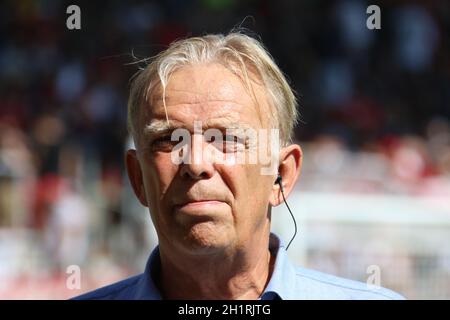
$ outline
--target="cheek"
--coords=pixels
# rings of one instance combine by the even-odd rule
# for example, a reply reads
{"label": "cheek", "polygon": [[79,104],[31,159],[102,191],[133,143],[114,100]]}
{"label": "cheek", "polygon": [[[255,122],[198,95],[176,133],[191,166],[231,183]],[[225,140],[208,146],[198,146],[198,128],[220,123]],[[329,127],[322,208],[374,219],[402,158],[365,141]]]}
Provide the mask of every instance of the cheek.
{"label": "cheek", "polygon": [[261,175],[260,166],[254,165],[248,165],[246,166],[242,166],[224,167],[220,172],[220,174],[225,183],[232,193],[234,198],[236,207],[234,209],[238,212],[242,210],[249,211],[253,211],[256,207],[260,208],[267,203],[268,203],[271,189],[270,183],[271,179],[270,177]]}
{"label": "cheek", "polygon": [[168,156],[165,154],[150,156],[146,162],[146,169],[144,172],[144,179],[146,182],[146,186],[147,192],[151,191],[149,195],[153,198],[159,199],[166,191],[172,181],[174,176],[176,173],[176,167],[170,160],[170,155]]}
{"label": "cheek", "polygon": [[245,171],[241,167],[236,165],[234,166],[221,166],[223,165],[215,167],[218,173],[225,184],[232,194],[235,201],[241,200],[240,199],[244,193],[244,196],[248,188],[247,187],[247,175]]}
{"label": "cheek", "polygon": [[143,171],[147,197],[152,220],[157,230],[166,229],[170,227],[170,220],[167,220],[168,215],[163,214],[166,209],[164,197],[176,173],[176,167],[171,163],[170,158],[168,158],[164,154],[156,156],[148,156],[146,161],[145,170]]}
{"label": "cheek", "polygon": [[153,160],[153,166],[157,175],[161,180],[172,179],[176,170],[177,166],[171,162],[170,154],[163,153],[165,154],[155,155],[155,156]]}
{"label": "cheek", "polygon": [[250,187],[260,190],[262,186],[261,183],[267,181],[267,176],[261,174],[261,166],[259,165],[249,165],[247,169],[246,170],[246,178]]}
{"label": "cheek", "polygon": [[248,197],[249,201],[253,208],[258,208],[262,210],[268,205],[271,192],[272,188],[272,177],[267,175],[261,175],[261,166],[254,165],[246,172],[247,176],[246,177],[249,193],[249,194],[253,196]]}

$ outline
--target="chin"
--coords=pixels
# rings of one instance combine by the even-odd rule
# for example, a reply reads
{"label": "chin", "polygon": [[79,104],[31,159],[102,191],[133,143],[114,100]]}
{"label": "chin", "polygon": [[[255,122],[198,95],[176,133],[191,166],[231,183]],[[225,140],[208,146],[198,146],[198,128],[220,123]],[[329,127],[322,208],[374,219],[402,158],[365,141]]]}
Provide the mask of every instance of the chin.
{"label": "chin", "polygon": [[196,254],[207,254],[216,253],[222,251],[230,245],[231,241],[231,236],[230,232],[226,228],[222,226],[218,226],[212,221],[207,221],[194,224],[190,228],[187,232],[186,236],[183,242],[183,246],[191,253]]}

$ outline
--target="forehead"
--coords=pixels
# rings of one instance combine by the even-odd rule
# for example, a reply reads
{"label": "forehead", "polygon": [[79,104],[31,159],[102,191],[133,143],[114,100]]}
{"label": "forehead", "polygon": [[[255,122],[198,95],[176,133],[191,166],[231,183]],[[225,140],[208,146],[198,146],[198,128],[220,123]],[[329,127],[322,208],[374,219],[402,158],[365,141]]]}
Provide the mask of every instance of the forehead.
{"label": "forehead", "polygon": [[[153,119],[157,120],[166,119],[166,110],[168,119],[183,123],[196,121],[215,122],[222,120],[235,123],[242,122],[255,126],[264,126],[265,121],[261,111],[266,108],[267,100],[264,87],[250,78],[250,88],[246,87],[243,79],[225,67],[219,64],[200,64],[202,65],[185,66],[176,71],[171,75],[164,95],[160,85],[151,98],[151,103],[145,110],[146,114],[145,118],[146,125]],[[165,98],[165,108],[163,98]]]}

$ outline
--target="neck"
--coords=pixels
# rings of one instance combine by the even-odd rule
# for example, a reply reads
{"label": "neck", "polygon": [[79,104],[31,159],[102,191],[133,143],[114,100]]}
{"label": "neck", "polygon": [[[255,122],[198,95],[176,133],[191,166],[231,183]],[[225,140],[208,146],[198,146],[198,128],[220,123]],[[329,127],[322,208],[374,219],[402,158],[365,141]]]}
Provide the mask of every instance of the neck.
{"label": "neck", "polygon": [[[187,256],[171,250],[160,250],[161,264],[160,286],[163,297],[167,299],[256,299],[263,293],[272,273],[273,259],[268,248],[269,236],[252,242],[258,246],[241,247],[230,252],[204,256]],[[173,254],[164,254],[169,251]]]}

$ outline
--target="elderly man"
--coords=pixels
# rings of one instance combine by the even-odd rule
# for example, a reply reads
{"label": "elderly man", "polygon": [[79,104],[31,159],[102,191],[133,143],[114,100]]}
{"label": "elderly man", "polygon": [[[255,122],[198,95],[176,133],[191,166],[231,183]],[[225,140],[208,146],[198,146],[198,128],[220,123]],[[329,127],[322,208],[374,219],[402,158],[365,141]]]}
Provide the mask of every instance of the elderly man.
{"label": "elderly man", "polygon": [[126,155],[126,166],[133,189],[141,204],[148,207],[159,238],[159,245],[153,250],[144,273],[78,297],[82,299],[396,299],[402,297],[386,288],[371,289],[364,284],[292,266],[277,235],[271,234],[271,208],[282,203],[281,185],[286,196],[291,192],[300,174],[302,159],[302,151],[299,145],[291,143],[292,132],[297,120],[297,104],[294,94],[282,73],[262,45],[256,40],[240,33],[231,33],[227,35],[211,35],[190,38],[173,43],[169,48],[155,57],[133,80],[129,101],[129,126],[137,150],[129,150]]}

